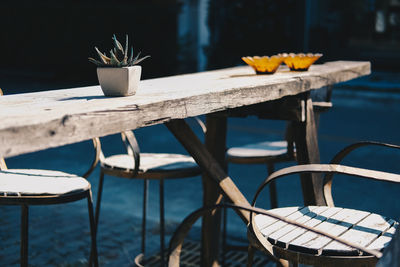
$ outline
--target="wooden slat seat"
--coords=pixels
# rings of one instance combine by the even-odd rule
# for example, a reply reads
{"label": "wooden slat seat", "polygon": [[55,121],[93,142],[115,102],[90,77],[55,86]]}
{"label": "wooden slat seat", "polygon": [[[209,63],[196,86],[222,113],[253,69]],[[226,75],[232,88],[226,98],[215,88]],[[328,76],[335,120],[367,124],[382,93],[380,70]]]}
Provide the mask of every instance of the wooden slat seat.
{"label": "wooden slat seat", "polygon": [[[386,247],[393,236],[398,224],[395,220],[373,213],[351,209],[334,207],[312,206],[307,207],[300,207],[280,208],[269,210],[273,213],[303,223],[308,226],[314,227],[319,230],[328,232],[347,241],[358,244],[367,248],[381,251]],[[325,256],[359,256],[360,252],[356,249],[342,244],[329,238],[286,223],[265,215],[256,215],[254,224],[268,242],[280,248],[294,252]]]}
{"label": "wooden slat seat", "polygon": [[9,169],[0,171],[0,195],[9,196],[27,196],[50,195],[56,195],[76,193],[85,191],[90,189],[90,183],[84,178],[71,174],[58,171],[31,169]]}

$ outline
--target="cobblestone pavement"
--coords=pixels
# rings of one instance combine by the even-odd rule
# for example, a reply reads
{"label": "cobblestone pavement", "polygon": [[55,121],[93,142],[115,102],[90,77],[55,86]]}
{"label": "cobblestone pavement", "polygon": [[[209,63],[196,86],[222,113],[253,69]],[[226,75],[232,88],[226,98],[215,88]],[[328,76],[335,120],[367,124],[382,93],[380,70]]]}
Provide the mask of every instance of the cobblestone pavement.
{"label": "cobblestone pavement", "polygon": [[[33,266],[87,266],[90,244],[90,232],[86,207],[86,200],[81,203],[65,204],[42,207],[30,207],[29,242],[29,264]],[[117,212],[107,211],[107,214],[103,214],[99,228],[98,241],[100,266],[134,266],[133,260],[135,256],[140,253],[140,218]],[[1,266],[19,266],[19,206],[1,206],[0,211],[1,215],[0,220],[1,229],[0,236],[0,260]],[[150,222],[148,226],[148,250],[153,253],[157,251],[159,238],[158,225],[154,222]],[[169,222],[167,226],[168,237],[177,224]]]}

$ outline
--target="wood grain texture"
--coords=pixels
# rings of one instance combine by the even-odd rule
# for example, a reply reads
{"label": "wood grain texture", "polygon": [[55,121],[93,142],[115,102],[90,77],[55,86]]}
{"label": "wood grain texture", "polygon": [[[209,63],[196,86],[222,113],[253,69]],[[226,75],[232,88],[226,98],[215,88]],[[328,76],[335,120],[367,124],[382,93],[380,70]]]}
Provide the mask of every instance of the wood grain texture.
{"label": "wood grain texture", "polygon": [[291,72],[283,68],[272,76],[255,75],[250,67],[246,66],[220,70],[160,78],[141,81],[137,94],[129,97],[104,97],[99,86],[59,90],[4,96],[0,100],[0,122],[0,156],[8,157],[20,154],[77,142],[95,137],[108,135],[127,130],[165,122],[174,119],[180,119],[278,99],[290,95],[294,95],[328,85],[353,79],[370,73],[370,62],[335,61],[319,65],[313,65],[308,72]]}
{"label": "wood grain texture", "polygon": [[[395,233],[398,223],[391,219],[375,214],[368,212],[345,208],[329,207],[318,207],[312,206],[303,208],[295,207],[281,208],[270,210],[273,213],[302,223],[305,225],[340,238],[349,242],[380,251],[389,244]],[[359,256],[359,250],[350,247],[314,232],[308,231],[302,228],[279,221],[265,215],[257,215],[255,218],[255,223],[262,234],[272,244],[276,245],[284,249],[288,249],[292,251],[312,255],[337,256]]]}

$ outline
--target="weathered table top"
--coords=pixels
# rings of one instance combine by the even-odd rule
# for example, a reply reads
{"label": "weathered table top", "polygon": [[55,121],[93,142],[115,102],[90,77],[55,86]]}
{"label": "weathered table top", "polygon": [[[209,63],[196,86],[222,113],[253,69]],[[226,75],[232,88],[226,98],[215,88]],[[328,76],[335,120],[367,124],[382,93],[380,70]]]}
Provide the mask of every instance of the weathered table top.
{"label": "weathered table top", "polygon": [[[374,213],[344,208],[320,206],[310,206],[308,207],[293,207],[281,208],[270,210],[273,213],[278,214],[306,225],[342,238],[343,239],[360,245],[372,250],[381,250],[386,246],[392,238],[398,225],[396,221]],[[342,244],[329,238],[286,223],[264,215],[256,215],[255,222],[263,236],[271,243],[282,248],[303,253],[318,255],[340,256],[351,255],[358,256],[360,252],[355,249]]]}
{"label": "weathered table top", "polygon": [[99,86],[77,88],[4,96],[0,97],[0,157],[7,157],[86,140],[94,137],[103,136],[127,130],[165,122],[174,119],[180,119],[273,100],[356,78],[370,73],[370,62],[335,61],[312,66],[308,72],[291,72],[287,69],[282,68],[272,75],[255,75],[253,70],[247,66],[198,73],[146,80],[141,81],[139,91],[132,97],[104,97]]}

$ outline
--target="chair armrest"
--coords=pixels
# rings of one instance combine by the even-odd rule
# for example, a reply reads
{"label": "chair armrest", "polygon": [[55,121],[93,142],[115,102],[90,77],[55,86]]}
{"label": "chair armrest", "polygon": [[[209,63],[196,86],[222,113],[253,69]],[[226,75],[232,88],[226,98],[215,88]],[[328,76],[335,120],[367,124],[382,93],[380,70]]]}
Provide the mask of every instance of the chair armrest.
{"label": "chair armrest", "polygon": [[332,102],[312,102],[314,111],[319,112],[324,112],[328,110],[333,107],[333,106]]}
{"label": "chair armrest", "polygon": [[[215,211],[217,209],[224,208],[241,209],[253,213],[266,215],[271,217],[307,230],[327,237],[338,242],[374,256],[377,258],[382,258],[382,253],[378,251],[367,249],[357,244],[345,240],[339,237],[332,235],[329,233],[303,224],[296,221],[274,213],[270,211],[254,207],[248,207],[231,204],[219,204],[217,205],[203,207],[193,212],[185,218],[183,222],[178,227],[171,238],[169,248],[169,267],[179,267],[180,263],[180,254],[184,240],[194,223],[205,214],[211,211]],[[273,256],[271,251],[266,248],[269,252],[272,259],[279,263],[279,260]],[[249,230],[252,231],[252,226],[251,224]]]}
{"label": "chair armrest", "polygon": [[132,156],[134,159],[135,164],[134,168],[134,172],[133,175],[136,176],[139,170],[140,164],[140,149],[138,143],[134,134],[132,131],[123,131],[125,132],[121,132],[121,136],[122,140],[124,143],[127,150],[128,155]]}
{"label": "chair armrest", "polygon": [[88,170],[85,174],[82,175],[82,177],[86,178],[92,173],[96,166],[99,161],[100,157],[102,154],[101,150],[101,146],[100,139],[98,138],[93,138],[92,141],[94,146],[95,152],[94,158]]}
{"label": "chair armrest", "polygon": [[[134,159],[135,164],[133,172],[133,174],[135,177],[138,173],[140,169],[140,149],[136,138],[133,132],[131,131],[123,131],[125,132],[121,132],[121,138],[124,144],[127,151],[127,154],[133,157]],[[206,130],[206,128],[205,124],[201,121],[201,120],[196,117],[193,118],[201,128],[203,132],[204,134]]]}
{"label": "chair armrest", "polygon": [[[340,164],[346,156],[347,156],[353,151],[359,148],[367,146],[379,146],[391,148],[400,149],[400,146],[398,145],[391,144],[371,141],[365,141],[361,142],[358,142],[350,145],[344,148],[335,155],[330,162],[330,164]],[[328,173],[325,175],[324,182],[324,191],[325,199],[329,204],[333,206],[334,204],[331,192],[332,182],[334,173]]]}
{"label": "chair armrest", "polygon": [[207,129],[205,124],[202,120],[197,117],[191,117],[188,119],[192,119],[201,129],[204,135],[205,134],[206,134]]}
{"label": "chair armrest", "polygon": [[376,142],[372,141],[363,141],[365,142],[360,142],[352,144],[346,147],[339,152],[334,156],[330,162],[330,164],[339,164],[348,154],[357,149],[361,147],[369,146],[373,145],[374,146],[381,146],[385,147],[392,148],[400,149],[400,146],[398,145],[391,144],[385,143]]}
{"label": "chair armrest", "polygon": [[[364,178],[382,181],[400,183],[400,175],[386,172],[372,170],[341,165],[333,164],[309,164],[307,165],[298,165],[285,168],[277,171],[270,175],[258,188],[252,202],[252,206],[255,206],[257,198],[265,186],[272,181],[285,176],[293,174],[308,173],[322,173],[331,174],[336,173],[349,175]],[[324,195],[325,199],[328,191],[329,191],[329,195],[331,198],[330,191],[330,183],[325,183],[324,179]],[[326,199],[329,206],[333,206],[333,202],[331,203]]]}

